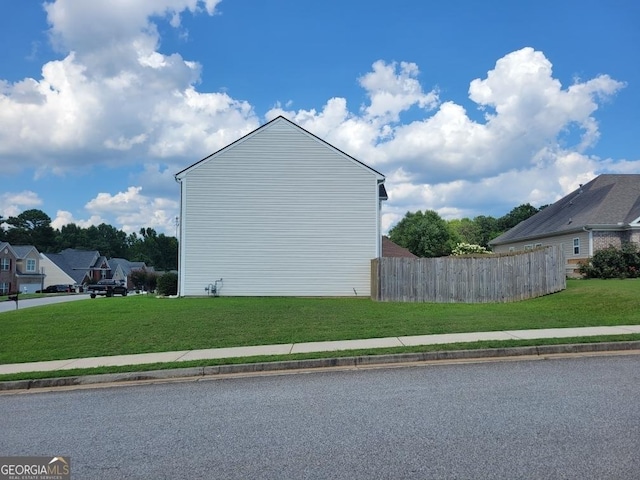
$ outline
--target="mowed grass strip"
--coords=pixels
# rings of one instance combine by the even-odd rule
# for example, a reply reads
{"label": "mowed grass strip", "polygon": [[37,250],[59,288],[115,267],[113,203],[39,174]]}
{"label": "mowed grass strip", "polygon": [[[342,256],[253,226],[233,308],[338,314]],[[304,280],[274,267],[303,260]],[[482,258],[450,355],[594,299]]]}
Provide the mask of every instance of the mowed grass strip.
{"label": "mowed grass strip", "polygon": [[51,371],[39,371],[0,375],[0,382],[6,381],[51,378],[56,378],[130,372],[143,372],[172,369],[181,369],[195,367],[264,363],[300,360],[345,357],[356,357],[444,351],[492,349],[507,349],[517,347],[552,345],[582,344],[591,343],[640,341],[640,334],[621,335],[523,340],[499,341],[483,341],[468,343],[425,345],[421,346],[326,352],[314,352],[298,354],[224,358],[225,359],[208,359],[192,361],[146,364]]}
{"label": "mowed grass strip", "polygon": [[564,292],[526,301],[504,304],[472,304],[388,303],[374,302],[367,298],[283,298],[279,297],[243,298],[234,297],[161,299],[150,296],[137,296],[106,298],[24,309],[0,314],[0,363],[15,363],[98,356],[255,345],[463,332],[633,324],[640,323],[640,280],[571,280]]}

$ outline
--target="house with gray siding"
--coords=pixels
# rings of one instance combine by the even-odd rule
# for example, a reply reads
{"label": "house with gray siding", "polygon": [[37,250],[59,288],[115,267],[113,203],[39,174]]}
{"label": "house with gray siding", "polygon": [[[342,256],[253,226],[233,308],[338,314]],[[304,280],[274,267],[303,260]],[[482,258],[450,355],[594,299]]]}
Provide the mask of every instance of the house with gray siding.
{"label": "house with gray siding", "polygon": [[58,253],[45,253],[41,254],[41,263],[45,276],[45,287],[50,285],[61,284],[67,284],[78,286],[94,283],[103,278],[110,278],[111,267],[107,259],[97,251],[81,250],[68,248]]}
{"label": "house with gray siding", "polygon": [[133,262],[123,258],[110,258],[108,261],[110,268],[111,266],[110,278],[126,285],[128,290],[134,290],[141,287],[135,284],[132,277],[132,273],[136,271],[154,272],[154,268],[147,266],[145,262]]}
{"label": "house with gray siding", "polygon": [[568,276],[577,276],[578,263],[591,257],[596,251],[610,246],[619,247],[625,242],[634,242],[640,244],[640,174],[602,174],[586,184],[489,242],[493,250],[497,253],[526,250],[549,245],[561,245],[565,257]]}
{"label": "house with gray siding", "polygon": [[179,274],[179,296],[201,296],[213,292],[228,296],[341,296],[370,295],[370,260],[381,256],[382,240],[380,221],[381,201],[386,199],[383,175],[283,117],[278,117],[224,148],[177,173],[175,177],[181,188]]}

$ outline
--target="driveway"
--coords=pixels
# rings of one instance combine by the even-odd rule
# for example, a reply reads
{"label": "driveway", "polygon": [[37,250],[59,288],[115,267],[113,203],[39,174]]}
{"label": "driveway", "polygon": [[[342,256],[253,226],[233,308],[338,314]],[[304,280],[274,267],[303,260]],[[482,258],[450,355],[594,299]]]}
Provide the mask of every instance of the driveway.
{"label": "driveway", "polygon": [[[80,294],[57,295],[46,297],[18,300],[18,304],[17,306],[19,310],[25,308],[48,305],[73,301],[85,300],[90,299],[89,294],[85,293]],[[0,313],[16,310],[16,302],[12,301],[0,302]]]}

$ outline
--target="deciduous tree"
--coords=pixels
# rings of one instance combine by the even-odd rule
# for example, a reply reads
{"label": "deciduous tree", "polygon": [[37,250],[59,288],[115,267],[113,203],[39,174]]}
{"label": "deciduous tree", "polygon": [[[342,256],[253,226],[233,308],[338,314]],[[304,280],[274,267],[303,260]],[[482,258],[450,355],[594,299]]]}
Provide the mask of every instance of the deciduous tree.
{"label": "deciduous tree", "polygon": [[432,210],[428,210],[424,212],[420,211],[414,213],[408,212],[402,220],[389,231],[389,238],[397,244],[406,248],[419,257],[436,257],[449,255],[453,247],[453,239],[449,228],[446,221],[441,218],[438,213]]}
{"label": "deciduous tree", "polygon": [[521,222],[538,213],[539,209],[527,203],[514,208],[509,212],[498,220],[498,226],[501,231],[506,231],[512,228]]}

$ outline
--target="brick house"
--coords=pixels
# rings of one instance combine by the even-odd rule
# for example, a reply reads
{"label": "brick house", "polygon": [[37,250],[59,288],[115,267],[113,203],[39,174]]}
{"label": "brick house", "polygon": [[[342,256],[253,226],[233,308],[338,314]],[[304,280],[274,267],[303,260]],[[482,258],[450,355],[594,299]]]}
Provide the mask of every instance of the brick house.
{"label": "brick house", "polygon": [[499,253],[511,251],[527,250],[543,246],[561,245],[566,262],[566,271],[568,276],[578,276],[579,263],[589,258],[597,251],[610,246],[619,247],[626,242],[640,243],[640,174],[603,174],[586,184],[489,242],[494,252]]}
{"label": "brick house", "polygon": [[23,293],[33,293],[42,288],[44,276],[41,272],[39,263],[40,259],[40,255],[36,248],[32,246],[13,246],[6,242],[0,242],[0,295],[5,295],[18,292]]}

